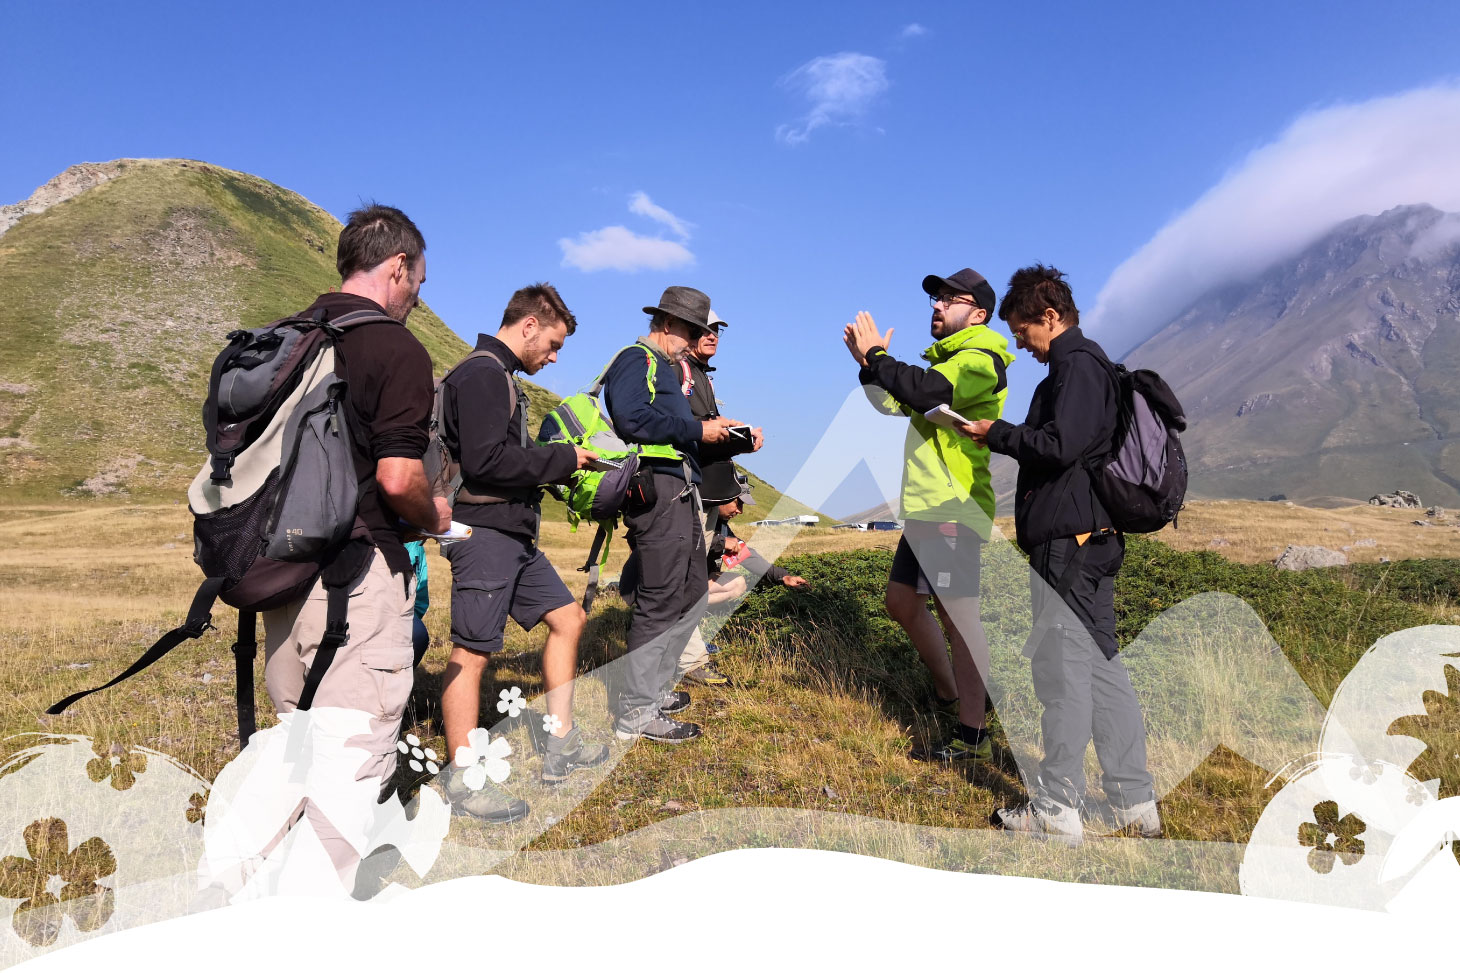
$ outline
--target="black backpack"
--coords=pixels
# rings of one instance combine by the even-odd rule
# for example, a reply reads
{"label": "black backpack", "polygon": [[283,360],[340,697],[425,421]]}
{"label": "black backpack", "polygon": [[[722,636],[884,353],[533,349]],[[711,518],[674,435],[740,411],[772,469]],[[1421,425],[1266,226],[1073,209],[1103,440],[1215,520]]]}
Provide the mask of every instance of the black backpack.
{"label": "black backpack", "polygon": [[1183,506],[1188,482],[1188,468],[1179,435],[1187,426],[1183,408],[1166,382],[1154,371],[1140,369],[1133,371],[1095,355],[1103,362],[1116,384],[1118,416],[1111,452],[1101,459],[1085,461],[1095,494],[1111,518],[1114,529],[1127,533],[1152,533],[1175,521]]}
{"label": "black backpack", "polygon": [[205,575],[182,625],[166,633],[122,673],[104,685],[72,694],[45,711],[54,716],[87,695],[113,686],[151,665],[178,645],[213,628],[211,610],[217,599],[239,610],[238,635],[234,647],[240,748],[257,728],[253,703],[257,614],[303,597],[322,576],[327,592],[326,628],[296,708],[307,711],[338,648],[348,640],[348,587],[364,569],[374,545],[357,513],[357,481],[343,401],[347,382],[336,375],[337,344],[345,328],[395,320],[375,311],[357,311],[328,321],[322,308],[311,317],[291,316],[255,329],[234,331],[213,366],[203,413],[209,458],[189,489],[189,508],[194,517],[194,559]]}

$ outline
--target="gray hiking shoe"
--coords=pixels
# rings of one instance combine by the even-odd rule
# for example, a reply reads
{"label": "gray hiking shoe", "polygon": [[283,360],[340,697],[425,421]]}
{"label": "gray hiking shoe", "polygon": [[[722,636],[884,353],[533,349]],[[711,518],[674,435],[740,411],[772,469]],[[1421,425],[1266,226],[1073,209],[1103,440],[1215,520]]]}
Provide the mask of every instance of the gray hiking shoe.
{"label": "gray hiking shoe", "polygon": [[995,827],[1061,843],[1072,847],[1082,845],[1084,834],[1080,814],[1077,808],[1067,807],[1046,798],[1040,798],[1018,807],[995,810],[989,819]]}
{"label": "gray hiking shoe", "polygon": [[529,812],[529,805],[524,801],[512,797],[488,779],[484,779],[480,788],[469,787],[463,778],[465,769],[450,765],[442,770],[438,780],[445,796],[452,806],[452,814],[470,817],[490,824],[504,824],[525,818]]}
{"label": "gray hiking shoe", "polygon": [[601,744],[585,744],[578,726],[574,725],[564,737],[549,736],[543,756],[541,779],[544,783],[555,784],[567,780],[574,770],[597,766],[607,760],[609,749]]}
{"label": "gray hiking shoe", "polygon": [[691,698],[689,692],[672,690],[662,698],[659,710],[660,714],[671,715],[683,711],[691,705]]}
{"label": "gray hiking shoe", "polygon": [[644,726],[637,729],[630,729],[620,725],[615,727],[615,735],[620,740],[627,741],[641,738],[668,744],[677,744],[700,737],[702,731],[699,724],[677,721],[661,713]]}
{"label": "gray hiking shoe", "polygon": [[1151,800],[1125,808],[1113,808],[1119,834],[1147,838],[1158,838],[1163,836],[1163,827],[1155,800]]}

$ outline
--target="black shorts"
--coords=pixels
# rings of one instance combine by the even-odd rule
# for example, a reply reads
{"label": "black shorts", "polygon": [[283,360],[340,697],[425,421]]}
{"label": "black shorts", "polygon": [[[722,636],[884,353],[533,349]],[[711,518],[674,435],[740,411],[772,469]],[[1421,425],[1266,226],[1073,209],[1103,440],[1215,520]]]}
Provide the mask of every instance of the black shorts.
{"label": "black shorts", "polygon": [[546,613],[574,602],[574,598],[544,554],[537,549],[530,538],[475,526],[471,538],[444,546],[443,553],[452,567],[451,636],[453,643],[481,653],[498,652],[503,646],[503,634],[509,614],[525,631],[535,627]]}
{"label": "black shorts", "polygon": [[934,594],[940,597],[978,597],[980,589],[980,568],[983,539],[976,531],[964,524],[927,522],[908,520],[895,553],[889,580],[916,588],[920,595]]}

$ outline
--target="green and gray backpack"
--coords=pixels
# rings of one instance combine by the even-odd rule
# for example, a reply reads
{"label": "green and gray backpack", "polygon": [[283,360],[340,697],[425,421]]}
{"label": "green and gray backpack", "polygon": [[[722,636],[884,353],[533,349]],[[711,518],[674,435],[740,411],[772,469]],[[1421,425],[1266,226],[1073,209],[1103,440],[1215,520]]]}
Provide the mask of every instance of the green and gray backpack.
{"label": "green and gray backpack", "polygon": [[609,370],[622,354],[637,349],[645,354],[648,368],[647,381],[652,402],[658,357],[649,347],[637,342],[617,351],[588,390],[567,397],[545,416],[536,439],[539,444],[566,443],[594,452],[602,459],[618,464],[616,468],[599,470],[587,469],[574,472],[567,487],[553,485],[548,488],[566,505],[568,522],[574,532],[584,519],[599,525],[587,562],[579,569],[590,574],[583,605],[586,612],[591,607],[601,570],[608,557],[608,542],[629,497],[629,492],[643,458],[657,458],[683,462],[683,455],[671,445],[628,444],[617,434],[601,406],[599,398]]}

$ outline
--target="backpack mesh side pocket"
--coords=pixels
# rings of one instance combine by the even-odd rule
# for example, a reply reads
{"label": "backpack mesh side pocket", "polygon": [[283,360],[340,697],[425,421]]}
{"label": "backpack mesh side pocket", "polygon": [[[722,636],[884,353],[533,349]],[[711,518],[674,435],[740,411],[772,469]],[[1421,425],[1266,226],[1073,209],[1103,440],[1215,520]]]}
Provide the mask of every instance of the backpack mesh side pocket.
{"label": "backpack mesh side pocket", "polygon": [[208,577],[221,577],[233,582],[243,577],[262,550],[261,538],[278,494],[280,474],[277,469],[270,473],[259,490],[243,501],[212,513],[194,513],[195,561]]}

